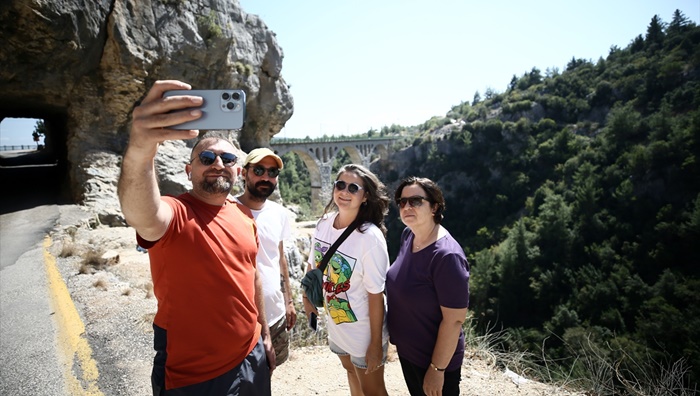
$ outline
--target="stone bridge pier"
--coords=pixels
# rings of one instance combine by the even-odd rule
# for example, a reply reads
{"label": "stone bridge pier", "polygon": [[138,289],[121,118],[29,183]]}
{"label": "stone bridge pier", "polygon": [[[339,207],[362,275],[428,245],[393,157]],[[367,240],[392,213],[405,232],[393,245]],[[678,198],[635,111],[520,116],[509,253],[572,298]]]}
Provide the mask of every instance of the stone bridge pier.
{"label": "stone bridge pier", "polygon": [[345,150],[351,158],[352,163],[359,164],[369,168],[374,153],[381,157],[386,156],[389,146],[393,139],[389,138],[363,139],[273,139],[270,144],[272,149],[279,155],[283,155],[289,152],[294,152],[299,156],[306,166],[310,175],[311,187],[311,208],[313,212],[318,212],[331,200],[334,176],[332,172],[333,161],[341,150]]}

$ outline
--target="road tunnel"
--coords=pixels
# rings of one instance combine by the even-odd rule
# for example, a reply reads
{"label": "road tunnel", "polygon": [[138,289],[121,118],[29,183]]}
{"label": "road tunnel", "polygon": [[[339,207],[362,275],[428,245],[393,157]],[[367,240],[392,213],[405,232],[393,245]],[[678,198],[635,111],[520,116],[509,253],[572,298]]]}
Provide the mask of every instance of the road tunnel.
{"label": "road tunnel", "polygon": [[42,205],[70,203],[71,195],[68,171],[67,150],[67,115],[61,109],[42,106],[30,106],[19,103],[6,103],[0,103],[0,121],[7,117],[40,119],[44,121],[45,133],[43,144],[37,144],[36,148],[20,150],[6,150],[0,151],[0,182],[3,186],[0,195],[0,214],[14,212]]}

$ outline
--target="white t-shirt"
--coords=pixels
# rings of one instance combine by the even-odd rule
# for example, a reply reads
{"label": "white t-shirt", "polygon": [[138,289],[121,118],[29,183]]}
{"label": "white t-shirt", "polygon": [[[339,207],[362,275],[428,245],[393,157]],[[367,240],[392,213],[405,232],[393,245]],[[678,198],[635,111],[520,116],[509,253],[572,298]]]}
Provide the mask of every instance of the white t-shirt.
{"label": "white t-shirt", "polygon": [[[381,230],[373,224],[365,223],[362,228],[367,227],[363,234],[356,229],[336,250],[324,272],[324,306],[327,317],[329,340],[353,356],[361,357],[365,356],[370,340],[368,293],[377,294],[384,292],[386,274],[389,267],[389,260],[385,238]],[[309,257],[309,263],[315,268],[322,259],[324,253],[346,229],[334,229],[333,222],[338,213],[331,213],[320,220],[315,230],[312,245],[312,253]],[[386,300],[384,300],[384,317],[382,343],[387,343],[388,333],[386,325]]]}
{"label": "white t-shirt", "polygon": [[[256,222],[260,244],[257,256],[257,266],[261,275],[267,323],[271,326],[285,316],[286,312],[284,297],[281,288],[281,277],[279,244],[290,237],[291,233],[289,217],[283,206],[268,199],[260,210],[251,210]],[[236,200],[241,203],[237,196]]]}

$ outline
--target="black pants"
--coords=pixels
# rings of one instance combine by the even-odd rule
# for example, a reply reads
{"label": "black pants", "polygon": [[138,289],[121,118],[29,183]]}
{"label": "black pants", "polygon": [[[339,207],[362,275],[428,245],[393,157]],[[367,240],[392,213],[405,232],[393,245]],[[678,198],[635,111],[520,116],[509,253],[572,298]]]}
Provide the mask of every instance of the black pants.
{"label": "black pants", "polygon": [[[423,387],[424,378],[428,368],[423,368],[415,365],[403,358],[399,357],[405,381],[411,396],[424,396]],[[461,394],[459,386],[461,379],[461,365],[460,369],[444,372],[444,381],[442,393],[443,396],[452,396]]]}
{"label": "black pants", "polygon": [[271,388],[269,367],[261,338],[248,356],[240,364],[229,371],[215,378],[204,382],[173,389],[165,390],[165,366],[167,358],[166,348],[167,344],[167,331],[154,324],[154,348],[156,352],[151,379],[154,396],[229,396],[248,395],[271,396]]}

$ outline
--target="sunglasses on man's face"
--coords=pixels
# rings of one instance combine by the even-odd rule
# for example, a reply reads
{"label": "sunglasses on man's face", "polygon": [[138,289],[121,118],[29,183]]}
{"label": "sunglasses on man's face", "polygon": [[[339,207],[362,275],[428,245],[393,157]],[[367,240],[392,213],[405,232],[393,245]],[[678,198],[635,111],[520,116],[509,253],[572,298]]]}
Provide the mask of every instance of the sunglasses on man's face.
{"label": "sunglasses on man's face", "polygon": [[342,191],[346,189],[346,186],[348,191],[348,192],[352,194],[356,194],[358,191],[363,189],[364,188],[355,183],[347,183],[344,181],[340,180],[336,180],[334,183],[335,189],[338,191]]}
{"label": "sunglasses on man's face", "polygon": [[407,204],[411,207],[414,208],[419,207],[423,205],[423,201],[429,201],[429,199],[421,196],[412,196],[410,197],[403,197],[397,200],[396,199],[396,203],[402,210]]}
{"label": "sunglasses on man's face", "polygon": [[205,166],[210,166],[215,162],[217,157],[220,157],[224,166],[231,167],[235,165],[238,157],[234,154],[225,152],[220,154],[217,154],[212,151],[208,150],[203,150],[198,156],[201,163]]}
{"label": "sunglasses on man's face", "polygon": [[264,166],[257,165],[252,168],[253,173],[257,176],[259,177],[264,175],[265,171],[267,171],[267,173],[270,178],[274,178],[278,176],[280,172],[279,168],[274,167],[268,168],[262,167]]}

